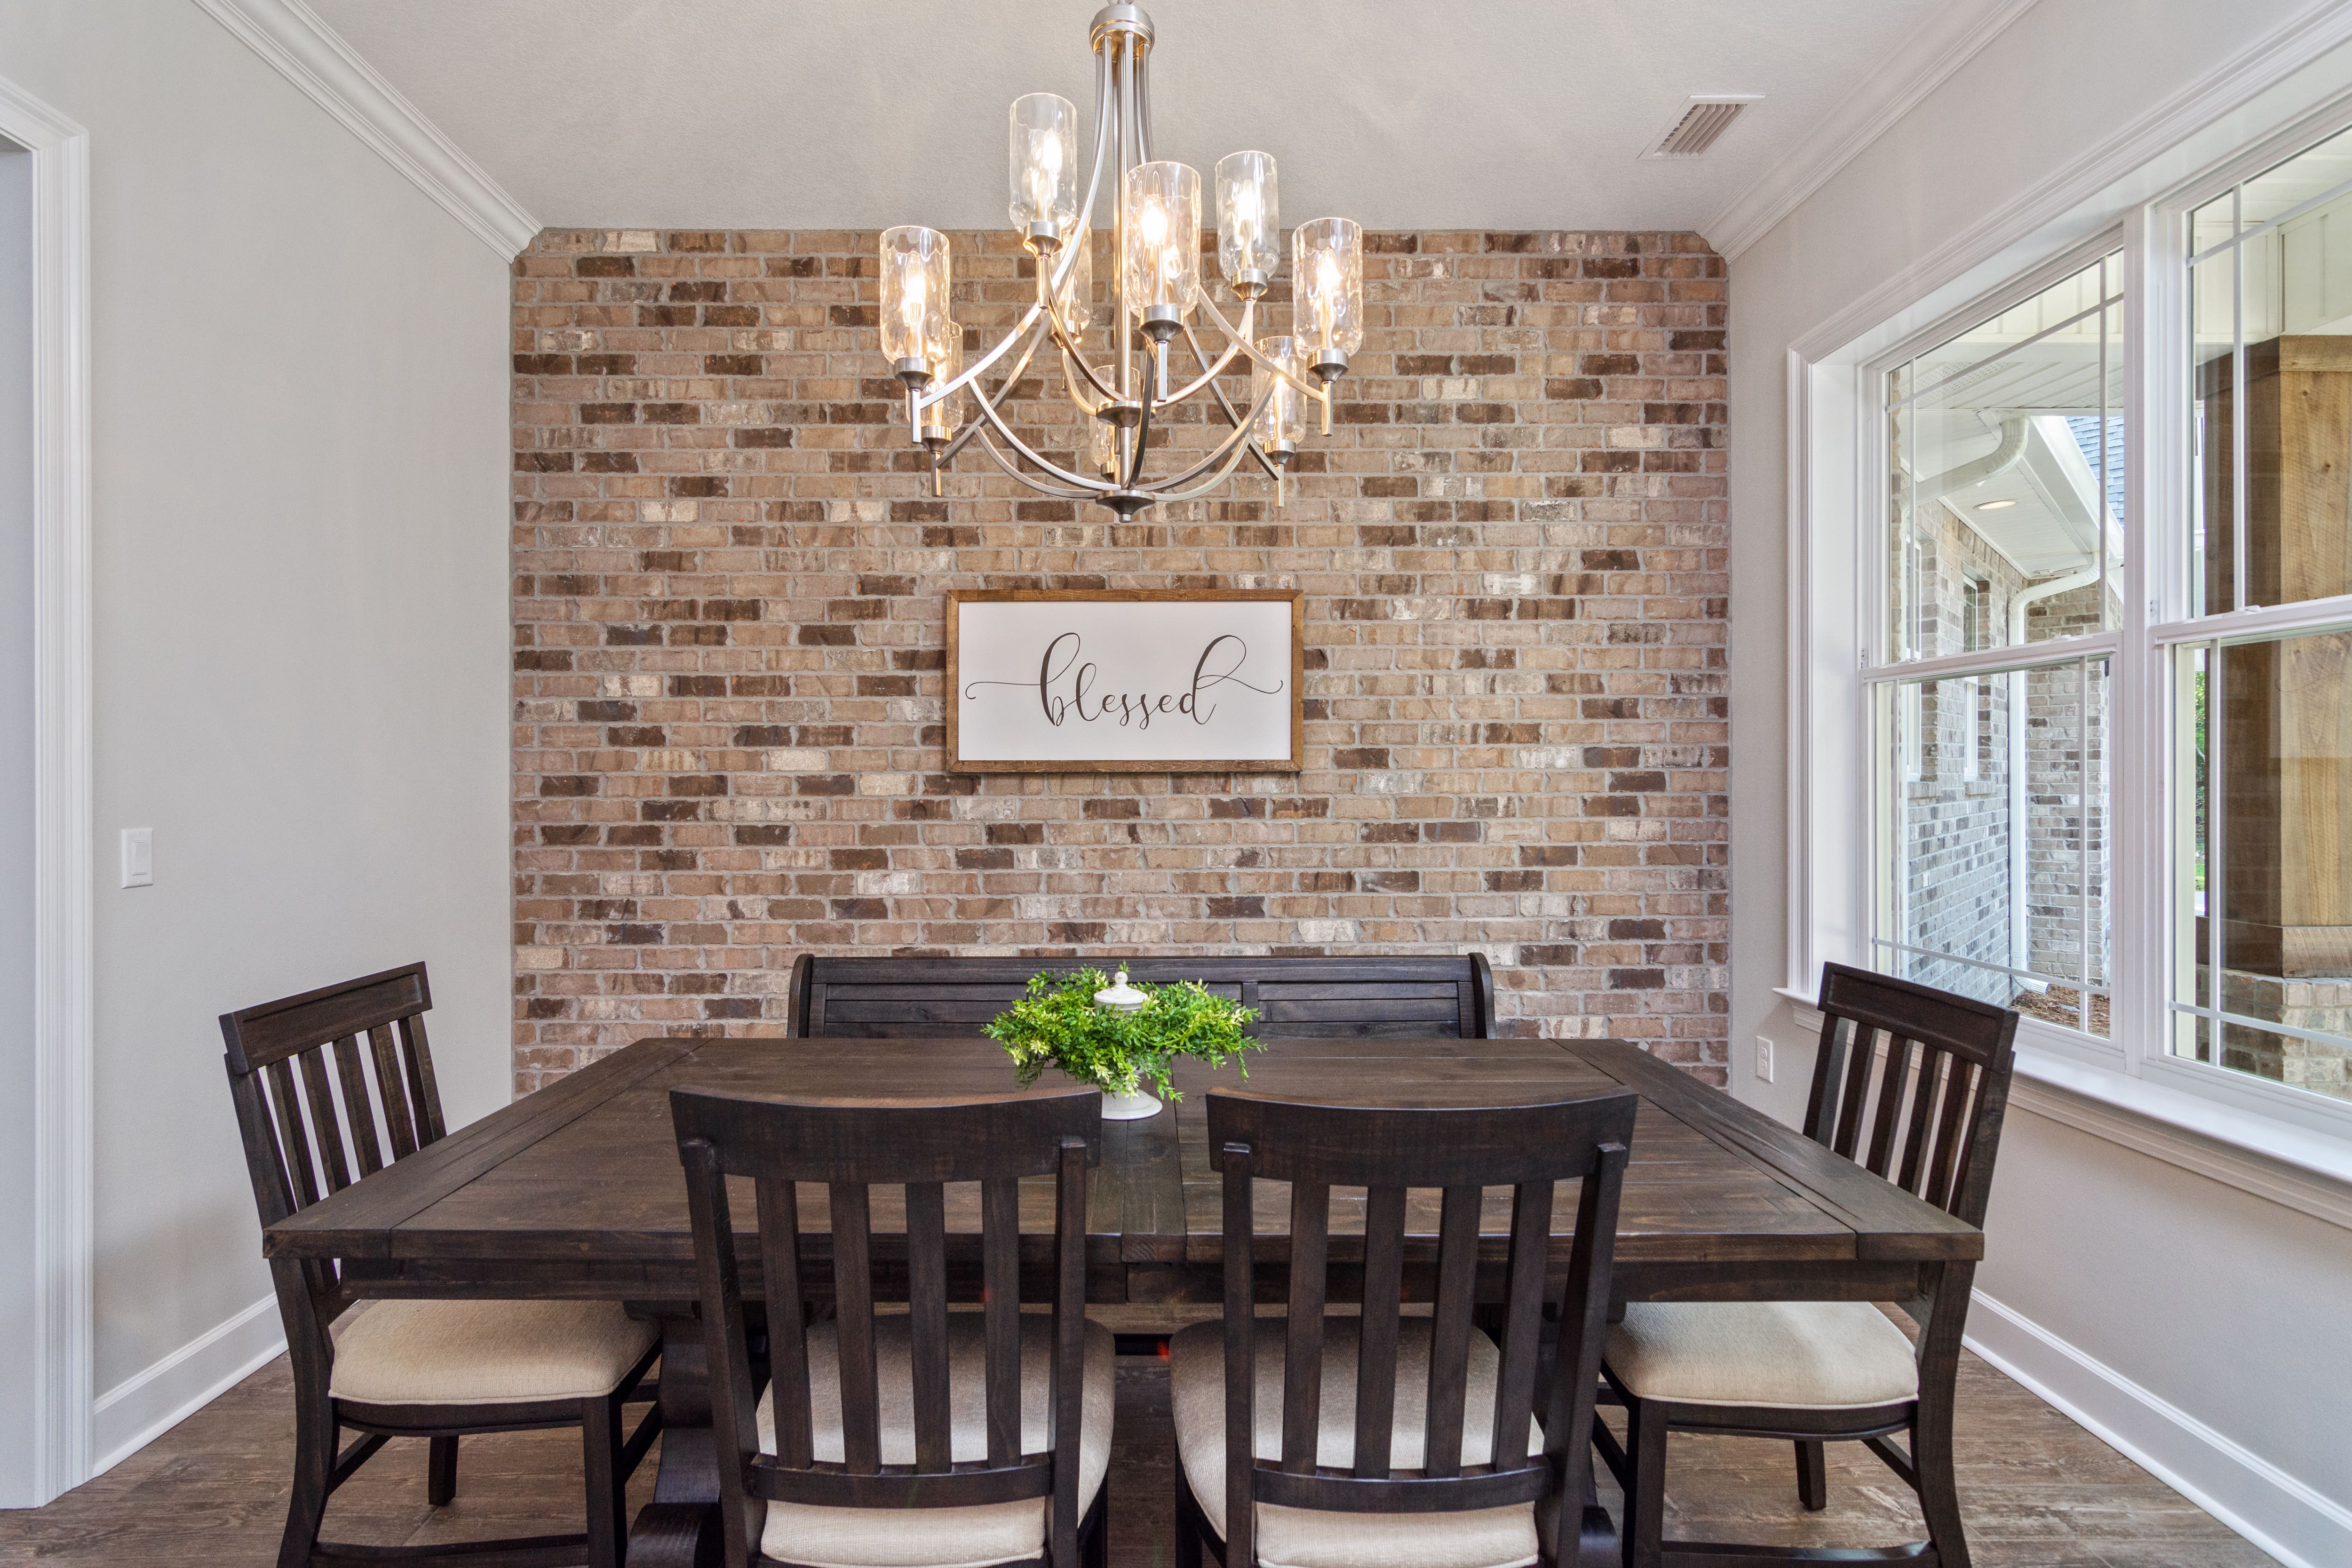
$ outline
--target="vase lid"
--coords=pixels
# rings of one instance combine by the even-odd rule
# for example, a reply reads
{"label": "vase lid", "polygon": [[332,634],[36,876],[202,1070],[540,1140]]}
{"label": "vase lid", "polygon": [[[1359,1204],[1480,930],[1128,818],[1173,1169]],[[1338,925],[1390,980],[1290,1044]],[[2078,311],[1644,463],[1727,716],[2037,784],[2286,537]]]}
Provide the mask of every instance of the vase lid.
{"label": "vase lid", "polygon": [[1097,1005],[1125,1013],[1139,1011],[1149,1000],[1148,994],[1129,985],[1127,972],[1122,969],[1116,973],[1113,984],[1094,994],[1093,999]]}

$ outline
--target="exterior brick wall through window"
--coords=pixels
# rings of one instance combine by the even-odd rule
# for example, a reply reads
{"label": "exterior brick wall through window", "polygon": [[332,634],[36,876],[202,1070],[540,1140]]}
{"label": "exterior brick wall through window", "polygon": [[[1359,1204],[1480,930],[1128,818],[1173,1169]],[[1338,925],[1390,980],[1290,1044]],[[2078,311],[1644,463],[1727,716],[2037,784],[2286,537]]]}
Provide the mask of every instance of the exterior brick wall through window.
{"label": "exterior brick wall through window", "polygon": [[[515,1076],[525,1091],[651,1033],[782,1033],[788,965],[797,952],[1486,952],[1508,1033],[1632,1038],[1718,1085],[1727,1079],[1726,276],[1694,234],[1434,233],[1368,236],[1367,341],[1283,508],[1263,478],[1121,524],[1106,510],[1034,497],[968,452],[935,499],[877,344],[871,233],[547,231],[517,260],[515,304]],[[1286,774],[959,776],[941,772],[942,598],[952,587],[1297,587],[1307,605],[1307,771]],[[972,347],[994,340],[1034,292],[1028,262],[1007,236],[955,234],[957,315]],[[1057,383],[1032,375],[1007,409],[1040,451],[1069,453],[1079,431]],[[1180,449],[1213,439],[1192,405],[1152,433]],[[1268,327],[1286,328],[1286,277]]]}

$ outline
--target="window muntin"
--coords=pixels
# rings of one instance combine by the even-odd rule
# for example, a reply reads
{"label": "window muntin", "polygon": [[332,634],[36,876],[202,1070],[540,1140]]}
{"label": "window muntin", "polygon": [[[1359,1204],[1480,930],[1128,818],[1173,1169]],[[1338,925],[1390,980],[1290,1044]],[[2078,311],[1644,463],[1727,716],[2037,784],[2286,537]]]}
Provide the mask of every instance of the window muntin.
{"label": "window muntin", "polygon": [[2197,207],[2188,221],[2189,287],[2189,614],[2205,616],[2352,594],[2352,508],[2345,504],[2345,417],[2332,407],[2352,386],[2352,132],[2344,132],[2282,162]]}
{"label": "window muntin", "polygon": [[2245,640],[2186,644],[2173,649],[2175,887],[2170,1054],[2352,1102],[2352,628]]}
{"label": "window muntin", "polygon": [[2109,255],[1888,371],[1884,378],[1889,520],[1887,660],[1901,662],[2008,647],[2112,628],[2125,540],[2121,257]]}

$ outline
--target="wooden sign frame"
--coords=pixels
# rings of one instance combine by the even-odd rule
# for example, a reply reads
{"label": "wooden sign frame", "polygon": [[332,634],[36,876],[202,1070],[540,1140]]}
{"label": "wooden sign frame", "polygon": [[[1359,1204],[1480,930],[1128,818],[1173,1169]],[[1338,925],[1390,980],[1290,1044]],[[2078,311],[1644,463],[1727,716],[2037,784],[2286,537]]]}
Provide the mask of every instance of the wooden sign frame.
{"label": "wooden sign frame", "polygon": [[[1304,595],[1295,590],[1213,589],[1140,590],[1069,590],[951,591],[947,596],[945,625],[945,771],[956,773],[1298,773],[1304,766]],[[961,661],[961,610],[967,604],[1041,603],[1136,604],[1286,602],[1289,605],[1288,716],[1289,748],[1287,757],[1239,759],[1220,757],[1129,759],[966,760],[961,756],[961,710],[965,673]]]}

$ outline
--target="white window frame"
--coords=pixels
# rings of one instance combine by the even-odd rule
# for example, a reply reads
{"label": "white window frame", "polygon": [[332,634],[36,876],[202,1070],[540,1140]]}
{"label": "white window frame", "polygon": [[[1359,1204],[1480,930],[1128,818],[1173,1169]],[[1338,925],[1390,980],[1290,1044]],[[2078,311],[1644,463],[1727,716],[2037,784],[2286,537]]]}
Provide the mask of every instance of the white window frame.
{"label": "white window frame", "polygon": [[2054,214],[1999,245],[1981,242],[1973,268],[1880,307],[1885,289],[1790,346],[1787,357],[1790,641],[1787,978],[1779,994],[1810,1006],[1824,960],[1867,963],[1874,928],[1870,846],[1885,830],[1877,754],[1893,741],[1877,722],[1874,688],[1938,673],[1979,673],[1986,654],[1883,664],[1888,629],[1883,370],[2019,302],[2105,254],[2121,249],[2124,303],[2125,520],[2130,542],[2118,583],[2121,621],[2108,631],[2037,642],[2009,668],[2111,658],[2107,745],[2110,1037],[2105,1040],[2028,1016],[2020,1022],[2020,1072],[2080,1095],[2340,1181],[2352,1181],[2352,1105],[2171,1053],[2173,895],[2170,666],[2179,645],[2352,626],[2352,596],[2203,617],[2188,615],[2188,368],[2185,221],[2196,205],[2352,124],[2352,93],[2343,93],[2272,136],[2212,158],[2189,179],[2179,178],[2188,143],[2152,149],[2146,167],[2083,194],[2072,240],[2032,242],[2066,227]]}

